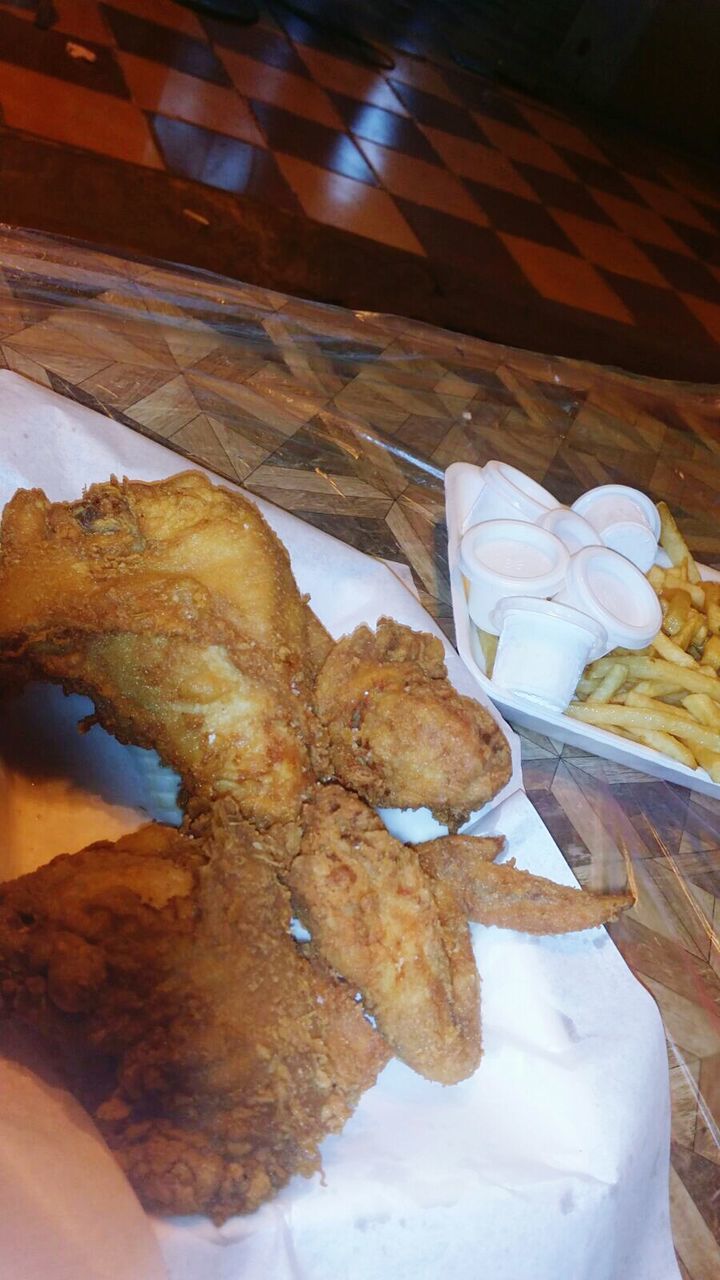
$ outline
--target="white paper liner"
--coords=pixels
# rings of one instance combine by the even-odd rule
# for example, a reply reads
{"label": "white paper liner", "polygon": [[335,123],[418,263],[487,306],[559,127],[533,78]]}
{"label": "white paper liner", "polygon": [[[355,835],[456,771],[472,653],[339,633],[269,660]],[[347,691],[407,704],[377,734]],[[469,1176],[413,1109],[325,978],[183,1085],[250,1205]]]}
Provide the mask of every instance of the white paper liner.
{"label": "white paper liner", "polygon": [[[667,1207],[669,1127],[668,1078],[661,1022],[654,1003],[632,976],[603,930],[543,940],[478,926],[473,937],[483,982],[484,1060],[473,1079],[451,1089],[428,1083],[394,1060],[364,1098],[344,1131],[323,1144],[324,1177],[297,1179],[255,1214],[216,1228],[205,1219],[174,1219],[152,1223],[172,1280],[398,1280],[450,1273],[459,1280],[677,1280]],[[63,1109],[52,1122],[52,1159],[37,1134],[47,1133],[47,1116],[18,1093],[15,1068],[0,1062],[0,1184],[15,1188],[14,1200],[0,1197],[0,1274],[4,1280],[54,1280],[68,1276],[105,1280],[101,1246],[87,1246],[100,1233],[113,1259],[112,1280],[156,1280],[160,1255],[139,1259],[112,1243],[129,1237],[147,1243],[147,1220],[131,1198],[131,1228],[113,1195],[66,1197],[74,1175],[90,1178],[98,1189],[117,1171],[101,1143],[89,1147]],[[143,816],[136,773],[125,750],[97,728],[75,742],[69,782],[56,763],[85,704],[41,686],[16,699],[5,714],[17,728],[35,698],[35,726],[55,763],[35,785],[6,753],[0,820],[8,834],[5,873],[11,875],[101,835],[131,829]],[[84,485],[114,474],[154,480],[184,469],[183,460],[143,437],[9,373],[0,372],[0,503],[19,486],[39,485],[54,499],[75,499]],[[334,635],[387,613],[412,626],[437,631],[414,597],[387,568],[263,502],[259,504],[291,552],[297,579]],[[518,864],[570,884],[573,875],[522,790],[515,740],[513,780],[478,826],[504,832]],[[384,815],[404,839],[423,839],[437,828],[429,813]],[[47,1261],[21,1260],[5,1242],[17,1240],[20,1218],[47,1249]],[[448,669],[456,687],[485,701],[457,656],[449,649]],[[86,764],[92,786],[81,786]]]}

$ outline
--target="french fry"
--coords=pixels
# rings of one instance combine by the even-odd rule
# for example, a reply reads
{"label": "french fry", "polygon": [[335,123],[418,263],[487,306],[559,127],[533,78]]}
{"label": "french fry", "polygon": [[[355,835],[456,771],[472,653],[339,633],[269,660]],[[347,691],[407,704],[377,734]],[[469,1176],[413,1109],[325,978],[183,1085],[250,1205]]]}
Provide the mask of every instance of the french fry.
{"label": "french fry", "polygon": [[714,636],[720,634],[720,583],[707,583],[705,590],[705,605],[707,617],[707,624],[710,631]]}
{"label": "french fry", "polygon": [[709,775],[713,782],[720,783],[720,753],[709,750],[703,747],[697,747],[695,753],[699,764]]}
{"label": "french fry", "polygon": [[666,605],[662,627],[663,632],[672,638],[676,637],[683,629],[689,617],[693,606],[691,598],[688,592],[682,588],[664,589],[661,596],[661,604]]}
{"label": "french fry", "polygon": [[657,504],[661,522],[660,544],[667,553],[673,565],[678,566],[685,565],[688,581],[699,584],[700,575],[693,557],[686,542],[679,529],[675,520],[666,503],[662,501]]}
{"label": "french fry", "polygon": [[635,707],[639,707],[657,710],[662,710],[666,709],[666,704],[656,698],[641,693],[634,689],[630,689],[625,696],[625,705]]}
{"label": "french fry", "polygon": [[703,649],[702,660],[703,664],[709,666],[716,672],[720,669],[720,637],[712,634],[707,640]]}
{"label": "french fry", "polygon": [[695,665],[695,670],[661,658],[647,658],[643,656],[636,658],[622,658],[629,676],[639,679],[658,679],[663,680],[689,692],[707,693],[713,699],[720,702],[720,678],[706,675]]}
{"label": "french fry", "polygon": [[704,624],[704,619],[702,614],[692,607],[682,630],[675,636],[675,643],[686,652],[694,641],[695,635]]}
{"label": "french fry", "polygon": [[575,697],[583,702],[598,686],[599,680],[592,680],[581,677],[575,691]]}
{"label": "french fry", "polygon": [[709,634],[707,624],[703,615],[699,614],[699,620],[696,624],[694,632],[691,639],[689,648],[697,653],[698,657],[702,655]]}
{"label": "french fry", "polygon": [[478,635],[485,662],[485,667],[486,675],[491,679],[498,645],[498,637],[489,633],[478,627]]}
{"label": "french fry", "polygon": [[637,740],[641,743],[664,754],[691,769],[697,769],[697,758],[690,749],[670,734],[662,731],[646,731],[637,733]]}
{"label": "french fry", "polygon": [[720,753],[720,736],[717,732],[699,724],[689,715],[680,714],[679,709],[663,706],[659,709],[618,705],[614,704],[594,705],[571,703],[566,712],[573,718],[602,728],[612,728],[616,726],[633,731],[633,736],[651,731],[668,733],[679,739],[694,751],[697,746]]}
{"label": "french fry", "polygon": [[682,645],[660,631],[651,644],[663,659],[683,667],[692,668],[697,668],[698,664],[694,658],[685,651]]}
{"label": "french fry", "polygon": [[683,697],[682,706],[699,722],[720,732],[720,704],[715,702],[705,694],[695,693]]}
{"label": "french fry", "polygon": [[664,573],[665,589],[681,589],[686,591],[690,596],[693,606],[698,609],[703,610],[705,606],[705,586],[688,582],[686,565],[675,568],[659,571]]}
{"label": "french fry", "polygon": [[664,681],[647,679],[649,680],[640,680],[635,686],[635,692],[656,698],[664,698],[678,694],[684,694],[684,691],[677,686]]}
{"label": "french fry", "polygon": [[617,662],[611,666],[589,694],[587,699],[589,703],[605,703],[611,701],[619,691],[626,680],[626,670],[622,662]]}

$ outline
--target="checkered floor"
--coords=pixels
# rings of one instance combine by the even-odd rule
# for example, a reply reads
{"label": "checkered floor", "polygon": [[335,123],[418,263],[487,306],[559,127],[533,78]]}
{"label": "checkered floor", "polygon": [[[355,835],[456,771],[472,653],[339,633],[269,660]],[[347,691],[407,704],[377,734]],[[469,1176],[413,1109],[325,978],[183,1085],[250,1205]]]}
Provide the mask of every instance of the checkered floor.
{"label": "checkered floor", "polygon": [[[18,133],[68,148],[68,166],[76,149],[113,159],[137,182],[145,169],[192,181],[244,201],[356,237],[370,249],[378,244],[429,270],[438,299],[463,295],[456,327],[539,347],[647,368],[634,353],[653,348],[655,371],[680,376],[720,377],[720,179],[628,135],[588,126],[461,70],[397,54],[393,71],[377,71],[336,55],[326,37],[279,6],[251,27],[203,18],[170,0],[53,0],[55,23],[44,31],[36,23],[37,0],[0,5],[0,105],[5,139]],[[412,314],[412,301],[399,296],[393,309]],[[572,335],[587,334],[587,349],[578,350]],[[501,333],[493,327],[500,313],[506,317]]]}

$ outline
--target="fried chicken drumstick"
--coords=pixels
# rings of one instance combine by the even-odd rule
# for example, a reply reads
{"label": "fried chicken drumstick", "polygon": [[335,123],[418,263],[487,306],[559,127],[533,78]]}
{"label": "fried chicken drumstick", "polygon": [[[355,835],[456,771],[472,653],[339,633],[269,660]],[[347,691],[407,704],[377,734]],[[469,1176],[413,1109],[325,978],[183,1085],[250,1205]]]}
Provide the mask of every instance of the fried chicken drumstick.
{"label": "fried chicken drumstick", "polygon": [[227,794],[234,797],[244,815],[258,827],[294,822],[313,779],[312,754],[317,745],[317,724],[311,708],[314,675],[333,643],[296,588],[287,552],[252,502],[212,484],[199,473],[188,472],[157,483],[115,482],[93,485],[77,503],[50,503],[40,490],[19,491],[5,508],[0,535],[0,665],[13,679],[48,679],[93,698],[100,723],[122,741],[153,748],[180,773],[188,797],[197,808]]}
{"label": "fried chicken drumstick", "polygon": [[337,643],[329,653],[316,682],[316,710],[329,736],[331,768],[336,779],[375,806],[407,808],[429,807],[438,820],[457,830],[473,810],[482,808],[507,783],[512,768],[508,741],[488,711],[472,699],[459,695],[448,680],[441,640],[426,633],[419,633],[388,618],[380,619],[375,633],[363,625]]}
{"label": "fried chicken drumstick", "polygon": [[390,1055],[389,1050],[364,1017],[351,989],[332,977],[320,961],[308,957],[289,934],[290,896],[275,875],[273,844],[228,812],[226,805],[212,815],[207,834],[194,840],[162,826],[148,827],[114,844],[96,844],[75,855],[63,855],[35,872],[0,887],[0,1014],[40,1030],[63,1054],[73,1087],[90,1111],[146,1208],[163,1213],[206,1213],[218,1222],[235,1213],[252,1211],[297,1173],[308,1175],[319,1167],[318,1145],[328,1133],[339,1131]]}

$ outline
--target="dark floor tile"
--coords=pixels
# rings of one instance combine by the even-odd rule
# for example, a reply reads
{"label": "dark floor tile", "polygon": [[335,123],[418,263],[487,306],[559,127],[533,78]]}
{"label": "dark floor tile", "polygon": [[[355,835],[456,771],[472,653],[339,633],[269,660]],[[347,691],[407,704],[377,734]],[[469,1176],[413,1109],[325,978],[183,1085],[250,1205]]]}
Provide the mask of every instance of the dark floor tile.
{"label": "dark floor tile", "polygon": [[614,225],[609,217],[593,198],[588,190],[579,182],[573,182],[561,176],[525,163],[514,161],[514,167],[536,192],[545,207],[554,207],[597,222],[606,225]]}
{"label": "dark floor tile", "polygon": [[436,164],[439,158],[413,120],[386,110],[365,104],[339,94],[330,94],[348,129],[358,137],[401,152],[412,157]]}
{"label": "dark floor tile", "polygon": [[457,69],[443,68],[442,75],[449,88],[464,106],[521,128],[529,128],[528,123],[525,117],[515,106],[510,96],[499,93],[483,78]]}
{"label": "dark floor tile", "polygon": [[700,199],[693,198],[692,202],[705,220],[713,226],[716,226],[720,233],[720,208],[703,203]]}
{"label": "dark floor tile", "polygon": [[231,79],[209,45],[180,32],[105,4],[101,4],[101,9],[119,47],[124,52],[131,53],[163,64],[182,72],[219,85],[231,86]]}
{"label": "dark floor tile", "polygon": [[686,345],[695,344],[702,348],[713,344],[704,327],[670,288],[665,289],[600,268],[596,268],[608,282],[634,316],[637,325],[649,333],[661,332],[665,338],[672,338]]}
{"label": "dark floor tile", "polygon": [[362,38],[360,22],[357,27],[358,39],[353,39],[353,33],[350,24],[345,31],[340,20],[335,28],[331,27],[332,20],[314,22],[305,20],[280,4],[274,5],[270,1],[269,8],[278,24],[293,42],[311,47],[332,54],[337,57],[346,58],[363,65],[388,69],[393,61],[392,57],[384,56],[375,59],[372,48]]}
{"label": "dark floor tile", "polygon": [[93,62],[69,57],[66,48],[68,38],[66,34],[53,30],[40,30],[34,24],[5,11],[0,11],[0,58],[23,69],[37,72],[96,91],[128,99],[130,95],[121,70],[111,50],[105,46],[83,41],[84,45],[96,56]]}
{"label": "dark floor tile", "polygon": [[699,297],[715,303],[720,303],[720,283],[702,263],[693,258],[656,246],[645,244],[642,251],[649,257],[673,289]]}
{"label": "dark floor tile", "polygon": [[245,195],[294,212],[299,208],[297,201],[278,169],[272,155],[263,149],[191,124],[158,115],[150,116],[153,129],[169,170],[176,174],[237,195]]}
{"label": "dark floor tile", "polygon": [[307,77],[308,70],[292,44],[284,35],[259,25],[246,26],[203,16],[202,21],[211,41],[217,46],[241,53],[279,69]]}
{"label": "dark floor tile", "polygon": [[615,135],[595,132],[593,136],[593,142],[607,156],[609,164],[628,173],[667,185],[666,181],[658,170],[652,153],[645,142],[640,142],[628,132]]}
{"label": "dark floor tile", "polygon": [[371,185],[378,186],[377,178],[352,140],[346,135],[317,122],[305,119],[276,106],[252,100],[252,108],[272,150],[298,157],[318,166]]}
{"label": "dark floor tile", "polygon": [[466,178],[464,184],[490,219],[496,230],[524,237],[537,243],[575,254],[577,250],[555,221],[540,204]]}
{"label": "dark floor tile", "polygon": [[602,191],[630,200],[637,204],[644,205],[636,190],[613,165],[607,165],[558,145],[555,149],[578,176],[579,180]]}
{"label": "dark floor tile", "polygon": [[684,241],[701,262],[715,266],[720,268],[720,226],[717,234],[687,225],[666,217],[665,221],[672,231]]}
{"label": "dark floor tile", "polygon": [[463,268],[480,281],[491,282],[500,288],[517,289],[523,294],[530,294],[527,280],[512,256],[493,230],[477,226],[424,205],[397,198],[396,203],[425,249],[429,258]]}
{"label": "dark floor tile", "polygon": [[390,77],[390,85],[410,113],[413,119],[421,124],[440,129],[455,136],[477,141],[485,141],[484,136],[476,124],[468,110],[461,106],[457,106],[439,97]]}

